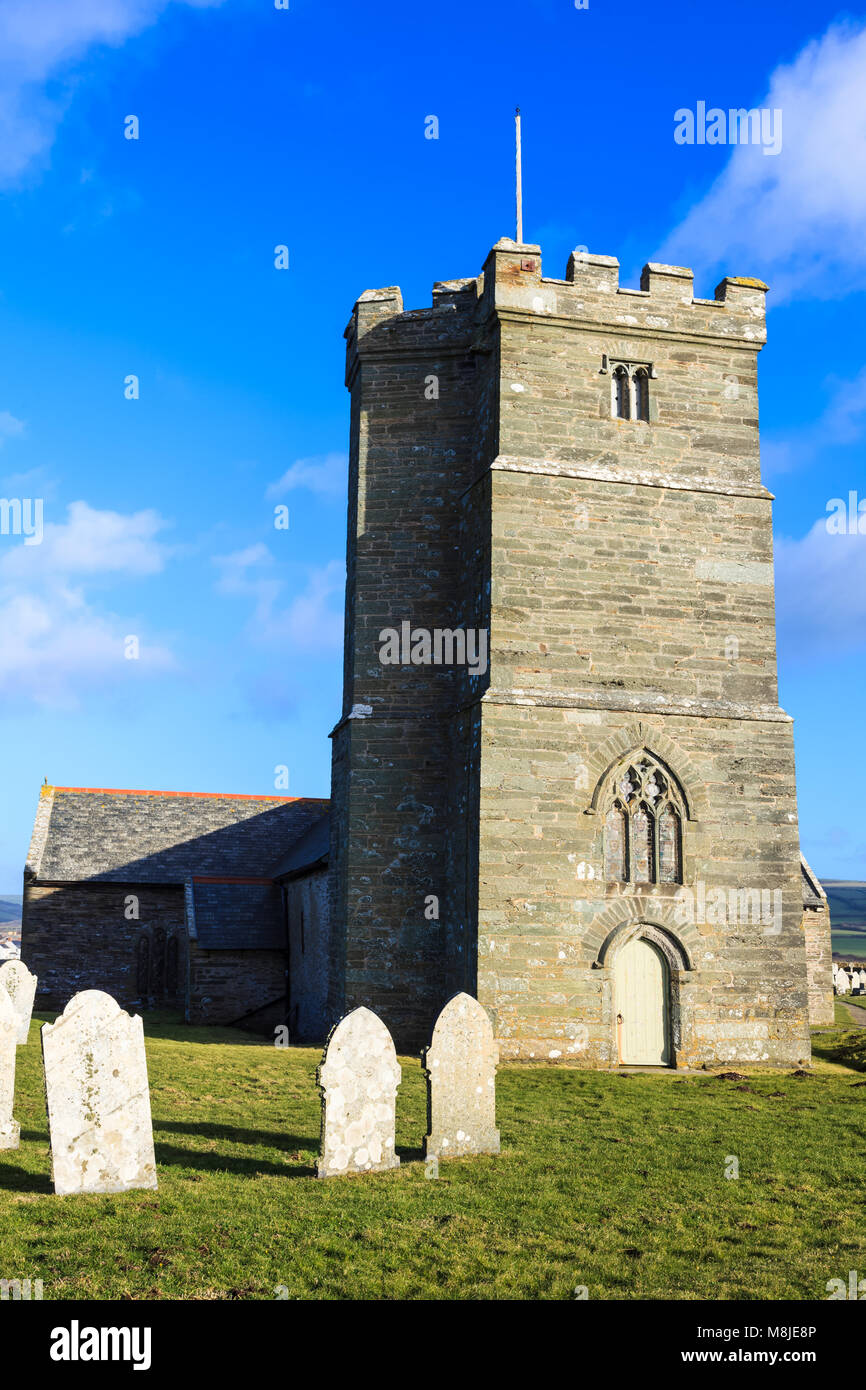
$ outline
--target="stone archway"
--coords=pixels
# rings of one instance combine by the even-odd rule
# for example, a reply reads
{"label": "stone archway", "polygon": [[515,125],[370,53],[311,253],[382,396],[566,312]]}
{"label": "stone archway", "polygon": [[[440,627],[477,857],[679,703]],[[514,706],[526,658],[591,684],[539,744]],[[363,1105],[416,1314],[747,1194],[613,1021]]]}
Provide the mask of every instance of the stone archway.
{"label": "stone archway", "polygon": [[620,924],[609,933],[599,952],[599,964],[607,971],[610,1030],[610,1056],[614,1065],[636,1065],[677,1066],[677,1055],[683,1051],[683,1015],[680,986],[683,975],[692,968],[686,948],[673,932],[656,924],[639,920]]}

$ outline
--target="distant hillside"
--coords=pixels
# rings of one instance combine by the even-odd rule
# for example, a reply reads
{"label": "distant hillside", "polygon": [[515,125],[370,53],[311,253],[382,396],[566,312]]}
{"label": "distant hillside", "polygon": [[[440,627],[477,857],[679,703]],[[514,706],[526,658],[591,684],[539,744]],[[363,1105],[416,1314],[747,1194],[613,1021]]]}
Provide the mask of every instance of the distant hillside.
{"label": "distant hillside", "polygon": [[2,895],[0,898],[0,924],[8,922],[20,921],[22,912],[22,899],[20,895]]}
{"label": "distant hillside", "polygon": [[866,931],[866,882],[821,880],[823,888],[827,894],[831,916],[831,922],[834,935],[838,931],[852,932]]}

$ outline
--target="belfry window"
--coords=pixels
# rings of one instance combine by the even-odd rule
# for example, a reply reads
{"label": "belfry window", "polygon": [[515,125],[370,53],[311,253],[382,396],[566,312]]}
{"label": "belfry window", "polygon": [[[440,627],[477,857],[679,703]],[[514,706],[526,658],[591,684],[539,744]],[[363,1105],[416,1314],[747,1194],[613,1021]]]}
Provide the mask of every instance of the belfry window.
{"label": "belfry window", "polygon": [[685,813],[683,797],[674,779],[647,751],[620,764],[609,777],[603,800],[603,852],[605,881],[611,882],[654,883],[682,883],[682,826]]}
{"label": "belfry window", "polygon": [[614,417],[628,419],[630,415],[630,387],[628,374],[625,368],[621,366],[616,368],[613,373],[613,395]]}
{"label": "belfry window", "polygon": [[606,355],[603,360],[602,373],[611,372],[611,414],[613,418],[649,422],[651,417],[650,406],[650,381],[654,375],[652,364],[609,361]]}
{"label": "belfry window", "polygon": [[647,369],[642,367],[636,370],[633,375],[634,402],[635,406],[634,419],[649,421],[649,379]]}

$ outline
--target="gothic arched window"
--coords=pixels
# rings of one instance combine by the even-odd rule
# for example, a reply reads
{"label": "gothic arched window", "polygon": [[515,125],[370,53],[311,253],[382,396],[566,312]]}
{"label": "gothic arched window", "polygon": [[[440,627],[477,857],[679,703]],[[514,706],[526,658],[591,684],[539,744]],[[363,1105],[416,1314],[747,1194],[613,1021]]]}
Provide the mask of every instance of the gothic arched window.
{"label": "gothic arched window", "polygon": [[621,762],[608,777],[601,805],[604,815],[603,844],[604,875],[607,882],[653,883],[665,882],[682,883],[682,827],[685,811],[684,797],[673,776],[661,767],[651,754],[645,750]]}
{"label": "gothic arched window", "polygon": [[603,359],[602,372],[611,374],[611,414],[613,418],[650,422],[650,379],[655,376],[652,363],[635,363],[623,361],[612,361],[605,355]]}
{"label": "gothic arched window", "polygon": [[156,999],[161,999],[164,991],[165,977],[165,930],[158,926],[154,931],[153,938],[152,968],[151,975],[151,988],[150,992]]}
{"label": "gothic arched window", "polygon": [[630,386],[628,372],[624,366],[619,366],[614,369],[612,377],[613,395],[613,413],[616,418],[628,419],[630,415]]}
{"label": "gothic arched window", "polygon": [[649,379],[647,370],[643,368],[638,368],[633,375],[634,397],[634,418],[643,421],[649,421]]}
{"label": "gothic arched window", "polygon": [[137,946],[136,965],[136,992],[138,997],[143,1000],[147,997],[149,989],[150,945],[147,935],[142,935],[139,939]]}
{"label": "gothic arched window", "polygon": [[662,811],[658,818],[658,836],[659,878],[661,882],[682,883],[681,850],[681,820],[678,811],[669,803]]}
{"label": "gothic arched window", "polygon": [[626,882],[628,873],[628,818],[621,804],[617,801],[610,807],[605,818],[604,841],[604,877],[606,881]]}
{"label": "gothic arched window", "polygon": [[175,998],[178,988],[178,943],[176,935],[172,934],[168,939],[166,951],[166,993],[171,1000]]}

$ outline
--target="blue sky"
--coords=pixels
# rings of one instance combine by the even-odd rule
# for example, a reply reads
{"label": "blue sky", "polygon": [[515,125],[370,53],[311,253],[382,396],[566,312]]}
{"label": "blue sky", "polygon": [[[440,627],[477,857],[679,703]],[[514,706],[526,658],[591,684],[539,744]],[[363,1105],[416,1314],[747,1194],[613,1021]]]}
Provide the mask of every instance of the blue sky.
{"label": "blue sky", "polygon": [[[290,794],[328,795],[331,728],[340,711],[347,409],[342,330],[363,288],[400,283],[407,308],[429,304],[432,281],[477,273],[491,244],[513,230],[513,105],[524,110],[524,237],[541,243],[545,273],[560,277],[574,245],[619,257],[624,285],[652,258],[694,265],[697,295],[710,296],[722,274],[761,276],[770,283],[769,341],[759,367],[765,479],[776,495],[781,704],[795,717],[802,844],[815,870],[828,877],[866,878],[866,832],[841,792],[861,737],[866,658],[866,535],[829,535],[824,522],[831,497],[865,496],[866,361],[861,330],[866,301],[866,15],[799,0],[691,8],[551,0],[465,4],[291,0],[288,12],[265,0],[3,0],[0,15],[0,496],[44,498],[43,544],[0,536],[0,691],[5,759],[0,818],[0,892],[17,892],[40,783],[272,793],[277,766],[288,766]],[[782,152],[674,142],[675,110],[762,106],[783,110]],[[290,530],[273,528],[276,502],[290,505]],[[274,270],[275,245],[289,246],[290,270]],[[124,139],[124,118],[138,115],[140,139]],[[141,381],[138,401],[123,397],[130,373]],[[423,138],[429,114],[439,117],[439,140]],[[126,636],[139,639],[139,659],[124,658]]]}

